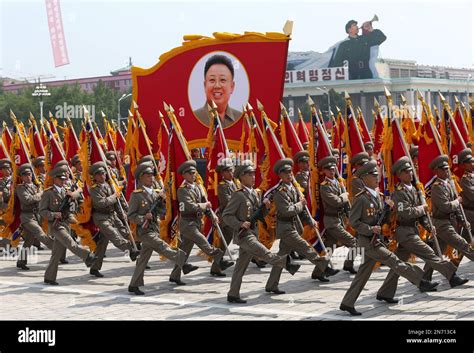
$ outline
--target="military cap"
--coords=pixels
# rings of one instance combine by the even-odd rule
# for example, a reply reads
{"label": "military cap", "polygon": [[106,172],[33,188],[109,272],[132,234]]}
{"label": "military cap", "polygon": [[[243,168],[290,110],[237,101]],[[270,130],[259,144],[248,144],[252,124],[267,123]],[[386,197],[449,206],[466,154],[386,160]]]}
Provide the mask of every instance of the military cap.
{"label": "military cap", "polygon": [[27,163],[25,163],[20,166],[18,170],[18,175],[23,175],[32,174],[32,168],[31,164]]}
{"label": "military cap", "polygon": [[216,171],[216,172],[220,173],[226,170],[233,169],[234,167],[233,162],[231,158],[224,158],[220,160],[219,160],[217,165],[215,169]]}
{"label": "military cap", "polygon": [[274,165],[273,169],[276,174],[283,173],[281,172],[291,171],[293,168],[294,163],[292,159],[288,158],[284,158],[286,159],[281,159],[277,161]]}
{"label": "military cap", "polygon": [[97,162],[93,164],[89,167],[89,174],[93,176],[99,173],[104,174],[106,174],[106,165],[105,163],[101,161],[102,162]]}
{"label": "military cap", "polygon": [[[68,164],[67,160],[62,160],[58,162],[57,162],[55,166],[53,167],[55,168],[59,166],[67,166],[65,167],[69,166],[69,162]],[[66,169],[67,171],[67,168]]]}
{"label": "military cap", "polygon": [[112,159],[112,156],[114,160],[115,159],[117,158],[115,151],[108,151],[105,155],[107,159]]}
{"label": "military cap", "polygon": [[306,151],[301,151],[299,152],[298,152],[294,155],[293,159],[295,163],[302,162],[308,162],[310,157],[308,152]]}
{"label": "military cap", "polygon": [[413,146],[414,147],[411,147],[409,152],[410,152],[411,159],[412,158],[418,157],[418,150],[419,152],[418,146]]}
{"label": "military cap", "polygon": [[368,148],[373,149],[374,147],[374,143],[369,141],[369,142],[364,143],[365,150],[366,149],[370,149]]}
{"label": "military cap", "polygon": [[355,175],[360,178],[365,175],[371,174],[372,175],[378,175],[377,163],[375,160],[371,160],[365,164],[355,172]]}
{"label": "military cap", "polygon": [[59,178],[63,180],[66,180],[67,178],[68,167],[65,165],[63,164],[58,166],[58,165],[54,168],[48,173],[49,175],[50,176],[54,178]]}
{"label": "military cap", "polygon": [[331,149],[331,152],[333,156],[336,155],[340,156],[340,151],[337,149]]}
{"label": "military cap", "polygon": [[392,173],[395,174],[407,170],[413,170],[412,166],[408,157],[406,156],[404,156],[400,158],[392,165]]}
{"label": "military cap", "polygon": [[76,155],[74,155],[71,159],[71,164],[74,165],[80,162],[81,162],[80,157],[77,153]]}
{"label": "military cap", "polygon": [[190,173],[188,172],[196,171],[196,168],[197,164],[195,160],[188,160],[180,165],[177,171],[181,174]]}
{"label": "military cap", "polygon": [[44,156],[40,156],[36,158],[32,161],[33,166],[37,168],[37,167],[41,167],[40,166],[45,164],[45,158]]}
{"label": "military cap", "polygon": [[470,162],[474,159],[472,154],[472,150],[469,148],[465,148],[467,149],[464,149],[458,153],[458,163],[460,164]]}
{"label": "military cap", "polygon": [[370,158],[367,152],[360,152],[353,156],[351,160],[350,159],[350,163],[352,166],[357,165],[363,165],[368,162],[369,162]]}
{"label": "military cap", "polygon": [[305,142],[301,145],[303,145],[304,150],[308,150],[309,144],[309,142]]}
{"label": "military cap", "polygon": [[345,26],[345,29],[346,33],[349,33],[349,28],[354,24],[356,24],[357,26],[358,22],[354,20],[351,20],[347,22]]}
{"label": "military cap", "polygon": [[318,163],[318,167],[321,168],[330,169],[335,168],[337,163],[337,159],[335,157],[331,156],[329,156],[322,158]]}
{"label": "military cap", "polygon": [[153,156],[151,155],[147,155],[143,156],[138,162],[137,165],[141,164],[145,162],[155,162],[155,160]]}
{"label": "military cap", "polygon": [[429,168],[432,170],[438,169],[438,168],[442,169],[449,168],[449,164],[448,163],[449,157],[446,155],[441,155],[433,159],[433,161],[429,164]]}
{"label": "military cap", "polygon": [[238,179],[239,178],[246,173],[253,172],[255,172],[255,169],[253,164],[251,160],[245,160],[240,163],[242,164],[237,165],[235,169],[235,175]]}
{"label": "military cap", "polygon": [[152,163],[148,162],[145,162],[140,164],[136,167],[135,174],[135,179],[139,179],[142,175],[147,174],[151,174],[155,175],[155,171]]}
{"label": "military cap", "polygon": [[2,168],[11,167],[12,163],[11,162],[8,158],[2,158],[4,159],[0,159],[0,169]]}

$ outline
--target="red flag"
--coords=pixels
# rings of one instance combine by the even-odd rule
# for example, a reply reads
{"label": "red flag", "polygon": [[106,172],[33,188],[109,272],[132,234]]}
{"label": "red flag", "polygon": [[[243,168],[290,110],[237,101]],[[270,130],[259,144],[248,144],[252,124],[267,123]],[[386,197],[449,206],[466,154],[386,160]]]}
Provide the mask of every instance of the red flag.
{"label": "red flag", "polygon": [[427,114],[426,108],[424,107],[421,124],[420,125],[421,133],[419,142],[418,163],[419,180],[424,186],[426,190],[435,179],[435,175],[429,167],[432,160],[442,154],[442,151],[434,131],[434,127],[430,119]]}
{"label": "red flag", "polygon": [[309,142],[309,133],[308,131],[302,115],[300,111],[299,112],[299,118],[297,126],[297,132],[299,139],[303,145],[308,142]]}
{"label": "red flag", "polygon": [[381,149],[384,136],[383,132],[384,130],[384,122],[379,110],[377,108],[377,110],[374,114],[374,124],[373,128],[374,144],[374,155],[378,155]]}

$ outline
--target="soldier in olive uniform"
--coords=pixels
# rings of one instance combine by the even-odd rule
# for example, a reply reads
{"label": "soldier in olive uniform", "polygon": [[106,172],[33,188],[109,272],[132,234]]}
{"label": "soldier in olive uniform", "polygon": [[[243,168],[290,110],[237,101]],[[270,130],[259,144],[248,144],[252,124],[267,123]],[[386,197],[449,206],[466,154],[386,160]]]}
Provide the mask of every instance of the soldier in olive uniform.
{"label": "soldier in olive uniform", "polygon": [[39,203],[43,195],[41,188],[33,183],[33,175],[32,166],[29,164],[22,164],[18,170],[18,175],[20,176],[22,183],[16,186],[15,192],[20,203],[21,211],[20,217],[22,230],[22,236],[24,241],[19,258],[17,262],[17,267],[26,270],[30,270],[27,266],[27,250],[33,245],[34,239],[38,239],[42,243],[46,245],[49,249],[53,249],[53,239],[45,234],[41,226],[41,218],[38,212]]}
{"label": "soldier in olive uniform", "polygon": [[[377,164],[373,159],[356,171],[357,176],[362,179],[365,188],[355,196],[350,213],[349,218],[351,226],[355,229],[357,238],[358,246],[364,250],[363,254],[363,261],[349,289],[345,295],[340,306],[340,310],[347,311],[352,315],[362,315],[353,306],[365,286],[372,272],[376,262],[380,262],[392,269],[399,275],[404,277],[409,281],[419,287],[421,291],[433,291],[438,284],[427,281],[423,279],[423,270],[418,267],[400,260],[398,257],[385,247],[383,242],[378,239],[382,231],[381,226],[384,206],[383,195],[377,191],[378,181],[378,175]],[[393,206],[393,201],[387,199],[385,207]]]}
{"label": "soldier in olive uniform", "polygon": [[355,249],[356,245],[356,239],[345,229],[344,220],[348,215],[348,210],[350,209],[348,192],[343,192],[343,189],[336,177],[336,158],[331,156],[323,158],[319,161],[318,165],[325,175],[325,179],[320,185],[320,194],[324,210],[324,224],[326,231],[326,246],[331,247],[336,246],[338,242],[349,248],[349,252],[343,266],[343,270],[355,275],[357,272],[353,266],[353,262],[356,255]]}
{"label": "soldier in olive uniform", "polygon": [[[196,161],[190,160],[181,164],[177,171],[184,176],[184,181],[177,191],[177,195],[180,213],[179,228],[182,241],[180,247],[186,254],[186,261],[195,243],[207,256],[211,256],[215,262],[218,259],[222,259],[224,252],[220,249],[209,244],[206,238],[200,231],[202,224],[202,218],[203,214],[211,216],[210,211],[212,207],[211,203],[207,201],[202,189],[196,182]],[[176,265],[173,270],[168,281],[181,285],[185,284],[181,279],[181,268]],[[220,261],[219,266],[222,271],[226,269],[228,264]],[[218,223],[217,217],[211,221]]]}
{"label": "soldier in olive uniform", "polygon": [[223,217],[224,223],[233,229],[234,239],[234,243],[239,245],[239,256],[236,263],[232,277],[230,289],[227,296],[228,303],[246,303],[246,300],[240,299],[240,290],[244,274],[252,257],[256,257],[261,259],[274,266],[284,268],[293,275],[299,269],[299,265],[291,264],[289,257],[274,254],[258,241],[257,221],[251,217],[255,217],[257,212],[261,212],[263,217],[271,203],[267,198],[262,201],[262,195],[260,190],[253,189],[255,182],[255,168],[250,160],[246,160],[241,162],[236,168],[236,177],[240,179],[241,184],[241,188],[234,192],[227,206],[224,211]]}
{"label": "soldier in olive uniform", "polygon": [[[440,155],[433,160],[429,166],[435,173],[437,177],[431,188],[431,196],[433,217],[433,221],[438,236],[441,252],[445,252],[447,245],[449,245],[454,249],[463,254],[471,260],[474,260],[474,250],[466,240],[458,234],[455,228],[457,224],[457,217],[459,217],[461,212],[461,204],[463,200],[461,196],[457,196],[453,186],[449,180],[450,173],[448,161],[449,157],[446,155]],[[431,280],[433,269],[427,265],[425,267],[426,272],[424,278]],[[465,222],[464,227],[470,228],[469,222]]]}
{"label": "soldier in olive uniform", "polygon": [[353,178],[350,186],[350,190],[348,190],[353,197],[365,189],[364,183],[362,181],[357,175],[357,170],[359,169],[371,160],[370,156],[365,152],[360,152],[352,157],[350,161],[350,166],[354,170],[353,174]]}
{"label": "soldier in olive uniform", "polygon": [[[456,274],[456,267],[450,262],[435,254],[432,248],[429,246],[420,238],[418,224],[421,224],[426,230],[431,231],[436,237],[436,229],[430,229],[428,218],[428,204],[422,204],[416,189],[412,183],[413,177],[413,169],[408,157],[401,157],[392,167],[392,173],[397,175],[400,180],[392,197],[395,204],[397,223],[395,235],[398,245],[395,255],[402,261],[408,261],[411,254],[415,255],[427,264],[438,271],[449,280],[451,287],[455,287],[465,283],[469,280],[460,278]],[[399,275],[394,270],[390,270],[382,286],[377,293],[377,299],[392,303],[398,302],[394,297],[397,287]]]}
{"label": "soldier in olive uniform", "polygon": [[156,170],[155,165],[159,168],[159,164],[160,162],[159,160],[155,160],[153,156],[151,155],[145,155],[137,162],[137,166],[142,164],[143,163],[147,163],[152,165],[155,171],[155,177],[153,180],[153,188],[159,188],[163,190],[164,186],[161,180],[157,177],[159,174],[159,170]]}
{"label": "soldier in olive uniform", "polygon": [[[462,205],[464,209],[466,216],[467,220],[471,226],[471,230],[474,229],[474,160],[471,149],[467,148],[458,154],[458,163],[463,166],[464,173],[460,181],[460,185],[462,189],[460,194],[462,198]],[[473,245],[473,240],[469,233],[465,231],[462,235],[471,246]]]}
{"label": "soldier in olive uniform", "polygon": [[[77,222],[72,214],[67,211],[69,201],[62,201],[66,198],[72,199],[73,194],[70,190],[66,190],[65,186],[67,179],[67,167],[63,165],[55,168],[49,172],[51,177],[53,177],[53,186],[45,190],[41,199],[39,207],[39,212],[42,217],[48,220],[49,234],[54,237],[54,243],[51,258],[46,270],[44,278],[45,283],[53,285],[57,285],[56,279],[59,261],[64,252],[64,248],[66,248],[85,261],[86,266],[90,267],[96,259],[96,255],[90,252],[76,243],[70,234],[70,223]],[[66,209],[61,209],[64,204]]]}
{"label": "soldier in olive uniform", "polygon": [[46,178],[45,160],[45,156],[39,156],[33,160],[32,164],[35,169],[35,173],[38,180],[44,188],[44,185]]}
{"label": "soldier in olive uniform", "polygon": [[111,164],[110,168],[114,178],[116,179],[119,186],[124,187],[126,183],[118,167],[117,160],[117,156],[115,151],[109,151],[105,154],[107,159],[110,163]]}
{"label": "soldier in olive uniform", "polygon": [[370,159],[375,159],[374,152],[374,143],[370,141],[365,143],[364,144],[364,148],[368,155]]}
{"label": "soldier in olive uniform", "polygon": [[5,211],[8,205],[12,192],[11,187],[12,189],[12,165],[10,160],[6,158],[0,160],[0,170],[2,175],[0,179],[0,211]]}
{"label": "soldier in olive uniform", "polygon": [[[278,256],[287,256],[293,249],[301,254],[317,267],[317,277],[323,277],[329,262],[326,257],[320,257],[313,247],[299,235],[303,232],[302,225],[302,219],[313,227],[317,227],[316,223],[305,210],[306,202],[304,196],[300,198],[296,189],[292,184],[293,176],[293,160],[289,159],[283,159],[276,162],[274,166],[274,172],[280,177],[281,181],[280,185],[274,194],[274,201],[276,208],[276,237],[280,239]],[[278,294],[285,294],[278,287],[282,269],[281,267],[274,266],[266,285],[266,291]]]}
{"label": "soldier in olive uniform", "polygon": [[129,233],[125,223],[127,220],[123,219],[123,215],[118,208],[119,198],[107,181],[106,163],[102,162],[96,162],[90,167],[89,174],[93,177],[94,183],[90,189],[90,195],[92,203],[92,215],[94,223],[99,229],[101,236],[97,243],[97,248],[95,252],[97,256],[97,260],[90,270],[90,274],[100,278],[104,276],[99,272],[102,266],[103,260],[109,241],[113,243],[115,247],[123,251],[128,251],[132,261],[135,261],[140,251],[134,251],[131,242],[127,240],[129,237]]}
{"label": "soldier in olive uniform", "polygon": [[135,270],[128,288],[128,291],[137,295],[141,295],[145,294],[138,288],[144,285],[144,273],[147,264],[153,252],[154,251],[174,262],[181,272],[181,270],[186,274],[199,268],[190,264],[186,264],[187,255],[182,249],[173,249],[165,242],[160,237],[160,217],[166,210],[163,190],[159,189],[153,188],[153,183],[155,172],[153,166],[147,163],[143,163],[138,165],[135,171],[135,177],[139,182],[142,187],[135,189],[130,198],[128,217],[132,223],[137,224],[137,235],[142,244]]}
{"label": "soldier in olive uniform", "polygon": [[411,147],[409,152],[412,159],[414,169],[417,174],[418,172],[418,155],[419,151],[418,146],[415,146]]}
{"label": "soldier in olive uniform", "polygon": [[[228,158],[221,159],[216,167],[216,172],[222,176],[222,180],[218,183],[217,193],[219,205],[218,212],[220,226],[227,245],[231,243],[233,236],[233,229],[222,223],[222,214],[230,199],[233,192],[237,190],[237,186],[234,180],[234,168],[232,159]],[[219,265],[221,261],[224,261],[226,268],[233,266],[234,263],[218,257],[213,262],[210,272],[212,276],[223,277],[227,276],[222,271]],[[220,248],[225,253],[225,247],[221,239]]]}

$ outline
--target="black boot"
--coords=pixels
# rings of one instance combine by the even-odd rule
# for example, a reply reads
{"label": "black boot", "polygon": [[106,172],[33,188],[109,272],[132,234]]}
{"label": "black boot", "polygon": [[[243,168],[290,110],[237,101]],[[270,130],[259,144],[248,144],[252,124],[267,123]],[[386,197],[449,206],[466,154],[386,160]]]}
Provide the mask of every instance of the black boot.
{"label": "black boot", "polygon": [[139,287],[137,287],[129,286],[128,288],[128,292],[133,293],[136,295],[144,295],[145,293],[140,290]]}
{"label": "black boot", "polygon": [[182,268],[183,273],[186,274],[187,274],[198,269],[200,267],[189,264],[184,264]]}
{"label": "black boot", "polygon": [[18,261],[17,262],[16,267],[23,270],[29,270],[31,269],[27,266],[26,265],[26,261],[20,260]]}
{"label": "black boot", "polygon": [[427,280],[422,279],[420,283],[419,288],[421,292],[427,292],[436,291],[436,287],[437,287],[439,283],[435,282],[425,281]]}
{"label": "black boot", "polygon": [[334,276],[335,275],[340,272],[340,270],[336,270],[328,266],[327,266],[324,273],[326,277]]}
{"label": "black boot", "polygon": [[131,260],[132,260],[132,263],[134,260],[135,262],[140,253],[140,251],[136,250],[138,251],[131,250],[129,255]]}
{"label": "black boot", "polygon": [[101,273],[100,272],[99,270],[95,269],[91,269],[90,272],[90,274],[96,277],[101,278],[105,276]]}
{"label": "black boot", "polygon": [[377,295],[376,298],[378,301],[384,301],[390,304],[396,304],[398,303],[398,299],[392,298],[383,297],[379,295]]}
{"label": "black boot", "polygon": [[227,297],[227,301],[230,303],[244,304],[248,302],[247,301],[240,298],[241,297],[237,297],[229,296],[229,294]]}
{"label": "black boot", "polygon": [[349,312],[351,316],[358,316],[363,315],[360,312],[356,311],[356,309],[352,307],[347,306],[343,304],[340,305],[340,310]]}
{"label": "black boot", "polygon": [[87,267],[91,267],[93,263],[97,260],[97,255],[94,253],[89,253],[85,261],[85,263]]}
{"label": "black boot", "polygon": [[452,288],[463,285],[469,281],[468,279],[459,277],[455,272],[449,281],[451,288]]}
{"label": "black boot", "polygon": [[351,274],[357,274],[357,272],[354,268],[352,265],[352,267],[348,267],[344,266],[343,269],[345,271],[349,272]]}
{"label": "black boot", "polygon": [[234,262],[233,261],[221,260],[219,264],[219,266],[221,270],[222,271],[223,271],[230,267],[234,265]]}

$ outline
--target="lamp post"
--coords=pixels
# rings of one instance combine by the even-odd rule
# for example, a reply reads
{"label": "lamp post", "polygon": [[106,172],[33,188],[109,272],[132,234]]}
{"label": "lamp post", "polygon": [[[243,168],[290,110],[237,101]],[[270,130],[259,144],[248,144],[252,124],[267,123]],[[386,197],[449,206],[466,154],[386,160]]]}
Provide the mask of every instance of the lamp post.
{"label": "lamp post", "polygon": [[33,97],[39,97],[40,99],[40,120],[42,124],[44,119],[43,116],[43,101],[42,97],[47,96],[51,96],[51,94],[48,90],[46,86],[40,83],[38,79],[38,84],[35,88],[34,92],[32,94]]}
{"label": "lamp post", "polygon": [[124,99],[132,95],[131,93],[127,94],[123,94],[118,100],[118,111],[117,115],[118,114],[117,124],[120,128],[121,113],[120,115],[120,102]]}
{"label": "lamp post", "polygon": [[330,116],[330,98],[329,89],[328,91],[327,87],[323,86],[322,88],[318,87],[316,88],[319,90],[325,93],[326,95],[327,93],[328,103],[328,109],[327,114],[328,120]]}

